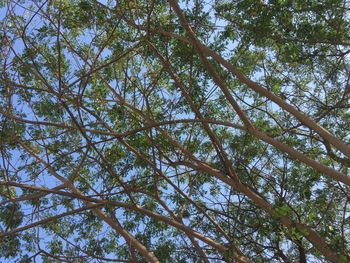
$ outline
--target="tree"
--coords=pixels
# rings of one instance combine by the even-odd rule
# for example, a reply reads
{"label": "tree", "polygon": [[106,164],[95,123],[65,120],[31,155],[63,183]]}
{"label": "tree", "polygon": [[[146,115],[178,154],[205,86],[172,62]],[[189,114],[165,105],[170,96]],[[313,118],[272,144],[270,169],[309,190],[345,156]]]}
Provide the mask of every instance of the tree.
{"label": "tree", "polygon": [[133,1],[61,0],[11,1],[0,1],[1,12],[0,141],[1,158],[0,169],[0,256],[3,262],[161,262],[349,262],[350,220],[350,179],[348,169],[350,165],[349,57],[350,49],[349,3],[340,0],[304,1],[275,0],[207,1],[143,0]]}

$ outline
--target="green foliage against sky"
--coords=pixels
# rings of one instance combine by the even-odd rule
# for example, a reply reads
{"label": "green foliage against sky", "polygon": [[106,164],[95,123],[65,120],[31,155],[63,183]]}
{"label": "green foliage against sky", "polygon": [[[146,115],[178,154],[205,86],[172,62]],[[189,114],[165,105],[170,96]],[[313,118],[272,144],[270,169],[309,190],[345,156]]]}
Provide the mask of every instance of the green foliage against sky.
{"label": "green foliage against sky", "polygon": [[7,0],[0,3],[0,262],[279,262],[350,262],[350,173],[350,82],[350,4],[347,0],[297,1],[286,0],[194,1],[130,0],[115,1],[109,0]]}

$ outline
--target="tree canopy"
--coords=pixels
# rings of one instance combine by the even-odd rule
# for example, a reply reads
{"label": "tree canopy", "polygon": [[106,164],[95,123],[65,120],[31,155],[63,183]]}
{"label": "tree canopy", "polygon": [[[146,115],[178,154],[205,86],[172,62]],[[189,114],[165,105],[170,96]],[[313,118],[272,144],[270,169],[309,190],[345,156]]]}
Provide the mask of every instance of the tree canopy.
{"label": "tree canopy", "polygon": [[208,1],[198,0],[0,0],[0,262],[168,262],[350,262],[350,104],[350,3],[345,0],[212,0]]}

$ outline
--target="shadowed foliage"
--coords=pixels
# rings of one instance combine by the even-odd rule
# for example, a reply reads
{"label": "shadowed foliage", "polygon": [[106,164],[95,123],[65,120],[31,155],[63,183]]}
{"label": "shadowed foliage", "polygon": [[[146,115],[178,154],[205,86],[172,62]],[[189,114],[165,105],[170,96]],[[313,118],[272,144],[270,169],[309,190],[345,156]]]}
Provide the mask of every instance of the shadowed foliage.
{"label": "shadowed foliage", "polygon": [[350,220],[350,119],[349,100],[350,6],[347,0],[296,1],[286,0],[189,1],[163,0],[7,0],[0,3],[0,262],[217,262],[349,262]]}

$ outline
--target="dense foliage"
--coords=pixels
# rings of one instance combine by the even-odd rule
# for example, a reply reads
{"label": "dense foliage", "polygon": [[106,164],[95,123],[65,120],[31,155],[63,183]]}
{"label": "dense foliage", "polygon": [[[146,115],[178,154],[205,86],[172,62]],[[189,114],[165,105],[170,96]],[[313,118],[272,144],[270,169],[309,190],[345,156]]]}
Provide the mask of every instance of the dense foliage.
{"label": "dense foliage", "polygon": [[350,262],[350,173],[350,82],[350,3],[345,0],[238,0],[184,1],[168,0],[1,0],[0,9],[0,262]]}

